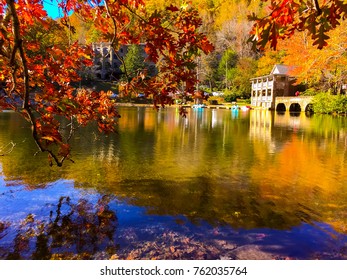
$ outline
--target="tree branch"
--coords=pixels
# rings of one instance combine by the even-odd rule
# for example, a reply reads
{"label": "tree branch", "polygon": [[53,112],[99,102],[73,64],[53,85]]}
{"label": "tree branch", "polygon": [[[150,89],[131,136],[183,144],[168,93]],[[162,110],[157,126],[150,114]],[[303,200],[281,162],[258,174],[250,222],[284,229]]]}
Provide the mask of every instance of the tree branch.
{"label": "tree branch", "polygon": [[[20,56],[23,68],[24,91],[23,102],[23,109],[27,109],[29,106],[29,73],[26,59],[23,46],[23,41],[20,34],[20,23],[15,6],[15,4],[14,0],[7,0],[7,2],[12,17],[13,23],[14,46],[13,50],[12,51],[10,62],[11,65],[15,65],[15,67],[14,71],[15,71],[17,70],[16,64],[15,61],[15,56],[18,50]],[[14,79],[14,87],[16,82]],[[15,76],[15,72],[12,74]]]}
{"label": "tree branch", "polygon": [[66,158],[67,157],[63,157],[60,161],[53,151],[50,150],[44,147],[43,146],[40,141],[39,138],[37,131],[35,121],[36,123],[36,119],[33,113],[32,112],[30,107],[29,107],[25,109],[25,110],[28,116],[29,121],[30,119],[32,133],[33,139],[34,139],[37,146],[41,152],[47,152],[52,159],[54,160],[57,165],[57,166],[61,167],[63,163],[63,162]]}
{"label": "tree branch", "polygon": [[[24,49],[23,45],[23,41],[20,34],[20,23],[16,9],[14,0],[6,0],[10,11],[13,23],[14,46],[11,57],[11,63],[15,66],[14,71],[17,70],[17,65],[15,62],[15,57],[18,50],[20,58],[23,68],[23,74],[24,88],[22,110],[26,112],[31,124],[32,135],[34,139],[36,144],[41,152],[47,152],[54,160],[57,166],[62,166],[63,161],[65,160],[67,156],[65,156],[61,159],[58,159],[54,152],[44,147],[40,141],[36,126],[36,118],[32,111],[31,107],[29,103],[30,94],[29,81],[29,73]],[[13,74],[13,88],[16,86],[15,71]]]}
{"label": "tree branch", "polygon": [[111,18],[113,24],[114,30],[113,39],[112,37],[111,45],[115,54],[117,58],[122,64],[124,68],[125,75],[129,80],[129,75],[128,75],[126,66],[124,60],[118,53],[116,50],[116,44],[118,49],[118,42],[116,42],[117,34],[117,23],[114,17],[112,16],[109,5],[107,0],[105,0],[105,5],[108,16]]}
{"label": "tree branch", "polygon": [[322,13],[322,11],[318,2],[318,0],[312,0],[314,1],[314,5],[317,12],[317,15],[321,15]]}

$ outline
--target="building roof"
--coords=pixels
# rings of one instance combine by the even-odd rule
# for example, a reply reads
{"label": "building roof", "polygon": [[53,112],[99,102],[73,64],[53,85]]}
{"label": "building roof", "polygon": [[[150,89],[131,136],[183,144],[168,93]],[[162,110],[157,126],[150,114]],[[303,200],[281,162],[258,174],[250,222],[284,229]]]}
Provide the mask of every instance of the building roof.
{"label": "building roof", "polygon": [[[249,79],[252,80],[250,81],[255,80],[270,77],[274,75],[287,75],[292,74],[289,72],[293,70],[297,67],[293,66],[289,66],[280,64],[275,64],[270,74],[269,75],[261,76]],[[294,77],[289,77],[289,79],[293,78]]]}
{"label": "building roof", "polygon": [[289,71],[293,70],[295,68],[292,66],[283,65],[279,64],[275,64],[270,74],[271,76],[271,74],[275,74],[288,75]]}

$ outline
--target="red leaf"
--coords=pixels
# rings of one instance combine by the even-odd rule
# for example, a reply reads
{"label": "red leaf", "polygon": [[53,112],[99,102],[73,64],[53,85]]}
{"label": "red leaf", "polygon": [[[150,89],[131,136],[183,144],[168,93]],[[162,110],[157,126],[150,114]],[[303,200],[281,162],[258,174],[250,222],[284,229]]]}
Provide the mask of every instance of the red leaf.
{"label": "red leaf", "polygon": [[180,10],[178,7],[174,6],[171,4],[170,6],[165,9],[172,12],[176,12]]}

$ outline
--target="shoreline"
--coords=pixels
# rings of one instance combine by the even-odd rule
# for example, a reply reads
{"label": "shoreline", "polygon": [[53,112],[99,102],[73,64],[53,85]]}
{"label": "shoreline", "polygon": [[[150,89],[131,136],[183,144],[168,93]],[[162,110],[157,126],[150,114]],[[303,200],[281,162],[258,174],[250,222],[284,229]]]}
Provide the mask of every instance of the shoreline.
{"label": "shoreline", "polygon": [[[121,107],[150,107],[154,108],[154,105],[152,104],[131,103],[120,103],[116,102],[116,106]],[[225,109],[230,110],[235,105],[231,104],[220,104],[216,105],[206,105],[202,108],[211,109]],[[177,108],[181,106],[185,108],[193,108],[193,105],[195,104],[187,104],[181,105],[177,104],[173,104],[171,105],[165,105],[165,107],[170,107]],[[247,104],[243,105],[238,105],[240,110],[242,106],[251,106]],[[253,109],[253,108],[254,107],[250,108]]]}

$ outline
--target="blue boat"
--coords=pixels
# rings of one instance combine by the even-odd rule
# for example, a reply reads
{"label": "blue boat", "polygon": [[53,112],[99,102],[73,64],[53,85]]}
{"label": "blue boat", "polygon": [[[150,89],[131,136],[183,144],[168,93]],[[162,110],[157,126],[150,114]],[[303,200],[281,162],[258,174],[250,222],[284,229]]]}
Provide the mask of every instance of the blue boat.
{"label": "blue boat", "polygon": [[237,105],[233,105],[231,108],[231,110],[239,110],[239,106]]}
{"label": "blue boat", "polygon": [[197,109],[206,108],[206,105],[204,104],[195,104],[191,107]]}

